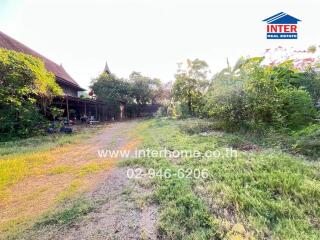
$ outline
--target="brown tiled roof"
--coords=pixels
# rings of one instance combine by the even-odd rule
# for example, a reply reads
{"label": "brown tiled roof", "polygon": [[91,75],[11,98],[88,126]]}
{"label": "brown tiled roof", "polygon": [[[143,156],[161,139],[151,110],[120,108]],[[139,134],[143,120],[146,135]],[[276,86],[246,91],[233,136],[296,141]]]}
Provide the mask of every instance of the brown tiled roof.
{"label": "brown tiled roof", "polygon": [[8,36],[2,32],[0,30],[0,48],[3,48],[20,52],[37,57],[43,60],[45,64],[47,70],[55,74],[56,77],[58,82],[61,82],[72,86],[78,88],[78,90],[84,90],[78,84],[65,70],[62,66],[57,64],[50,60],[33,50],[23,44]]}

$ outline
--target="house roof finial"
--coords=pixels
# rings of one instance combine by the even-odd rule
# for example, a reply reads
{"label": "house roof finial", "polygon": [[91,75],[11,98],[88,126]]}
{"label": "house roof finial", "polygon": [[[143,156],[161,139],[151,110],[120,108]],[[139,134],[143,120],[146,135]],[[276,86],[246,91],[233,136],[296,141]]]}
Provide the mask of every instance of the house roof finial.
{"label": "house roof finial", "polygon": [[104,70],[104,73],[106,73],[110,74],[111,73],[108,65],[107,60],[106,62]]}

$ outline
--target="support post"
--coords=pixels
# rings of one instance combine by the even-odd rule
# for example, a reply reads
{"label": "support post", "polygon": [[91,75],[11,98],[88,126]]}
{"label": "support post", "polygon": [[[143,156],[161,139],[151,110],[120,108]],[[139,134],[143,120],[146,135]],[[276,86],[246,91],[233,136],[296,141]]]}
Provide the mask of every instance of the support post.
{"label": "support post", "polygon": [[120,103],[120,119],[122,120],[124,116],[124,104],[122,103]]}
{"label": "support post", "polygon": [[98,113],[97,104],[95,104],[95,117],[97,121],[98,119]]}
{"label": "support post", "polygon": [[70,116],[69,113],[69,107],[68,96],[66,96],[66,103],[67,117],[67,124],[69,125]]}
{"label": "support post", "polygon": [[101,105],[99,105],[98,112],[99,117],[99,121],[101,121]]}
{"label": "support post", "polygon": [[106,106],[102,105],[102,120],[105,121],[106,120],[105,117],[105,107]]}
{"label": "support post", "polygon": [[87,116],[87,107],[85,102],[84,105],[84,115]]}

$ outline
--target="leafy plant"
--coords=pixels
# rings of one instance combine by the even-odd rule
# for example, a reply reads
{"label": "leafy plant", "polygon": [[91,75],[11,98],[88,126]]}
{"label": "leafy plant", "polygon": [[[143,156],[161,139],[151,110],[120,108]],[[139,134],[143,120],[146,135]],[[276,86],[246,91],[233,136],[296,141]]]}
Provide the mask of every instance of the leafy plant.
{"label": "leafy plant", "polygon": [[183,104],[187,105],[188,111],[189,114],[194,115],[196,112],[199,105],[200,105],[201,99],[206,90],[208,86],[207,76],[208,70],[208,66],[206,62],[198,59],[192,60],[194,61],[188,60],[187,63],[187,67],[182,69],[182,64],[179,64],[179,68],[177,73],[175,76],[176,79],[173,86],[173,95],[175,100],[180,102]]}
{"label": "leafy plant", "polygon": [[[301,75],[299,71],[294,68],[291,61],[284,62],[278,65],[267,66],[261,65],[263,58],[251,58],[240,65],[237,77],[233,74],[231,78],[226,85],[225,80],[226,76],[218,73],[212,81],[210,89],[206,95],[206,103],[203,105],[201,115],[207,117],[220,121],[226,130],[237,130],[241,129],[257,131],[263,131],[269,128],[282,129],[303,127],[309,124],[315,116],[316,112],[312,98],[309,92],[301,88],[297,81]],[[224,73],[229,71],[222,70]]]}
{"label": "leafy plant", "polygon": [[17,137],[25,137],[34,134],[44,120],[43,116],[40,114],[41,110],[45,112],[47,104],[51,100],[53,96],[62,94],[62,91],[55,81],[54,75],[46,70],[43,62],[39,59],[32,56],[4,49],[0,49],[0,128],[1,140]]}
{"label": "leafy plant", "polygon": [[50,106],[50,111],[54,120],[55,119],[58,117],[62,116],[64,112],[64,109],[62,109],[52,106],[51,108]]}

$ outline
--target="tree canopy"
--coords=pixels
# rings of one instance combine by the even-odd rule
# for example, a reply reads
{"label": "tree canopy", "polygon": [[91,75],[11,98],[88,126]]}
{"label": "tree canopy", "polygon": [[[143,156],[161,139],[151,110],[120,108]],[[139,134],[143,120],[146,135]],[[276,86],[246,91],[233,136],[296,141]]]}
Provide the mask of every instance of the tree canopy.
{"label": "tree canopy", "polygon": [[188,61],[187,68],[179,68],[173,88],[174,99],[182,104],[187,104],[190,112],[194,115],[211,118],[219,122],[222,127],[227,130],[244,129],[262,130],[267,127],[271,127],[279,129],[295,129],[306,125],[313,121],[316,116],[316,111],[315,106],[319,100],[320,84],[318,72],[312,66],[302,69],[296,67],[293,60],[289,59],[279,63],[265,64],[265,57],[255,57],[247,59],[241,57],[237,62],[234,67],[228,67],[215,74],[209,82],[207,79],[207,64],[197,59],[193,61]]}
{"label": "tree canopy", "polygon": [[57,85],[54,75],[46,70],[43,62],[39,59],[32,56],[4,49],[0,49],[0,131],[2,138],[6,138],[14,136],[27,136],[33,131],[39,123],[41,118],[40,110],[36,103],[37,101],[43,104],[51,100],[53,96],[62,94],[62,89]]}
{"label": "tree canopy", "polygon": [[141,105],[158,103],[161,99],[162,95],[162,88],[161,81],[158,79],[145,76],[138,72],[133,71],[127,79],[123,78],[120,78],[113,74],[104,73],[92,81],[91,87],[97,97],[97,99],[105,101],[109,104],[113,106],[113,114],[117,113],[119,108],[117,106],[121,103],[119,102],[125,103],[131,106],[131,110],[128,106],[125,110],[130,111],[130,115],[139,115],[139,110]]}
{"label": "tree canopy", "polygon": [[187,59],[187,65],[184,69],[181,63],[175,76],[176,79],[174,83],[173,88],[174,99],[182,103],[187,104],[188,109],[190,114],[193,114],[195,111],[195,109],[200,102],[203,95],[205,91],[208,86],[208,81],[207,77],[208,71],[208,64],[204,61],[197,59],[192,61]]}
{"label": "tree canopy", "polygon": [[115,103],[119,101],[127,102],[130,101],[131,96],[130,93],[130,86],[129,82],[124,79],[121,79],[112,74],[102,73],[98,78],[94,79],[91,88],[94,92],[98,99],[101,100],[106,101],[110,103]]}
{"label": "tree canopy", "polygon": [[97,78],[92,81],[91,87],[96,95],[98,99],[107,101],[108,102],[119,102],[119,101],[131,104],[135,104],[139,105],[151,103],[155,103],[158,101],[158,97],[161,93],[161,81],[158,79],[152,78],[145,76],[138,72],[132,72],[128,79],[120,78],[112,74],[103,73]]}

